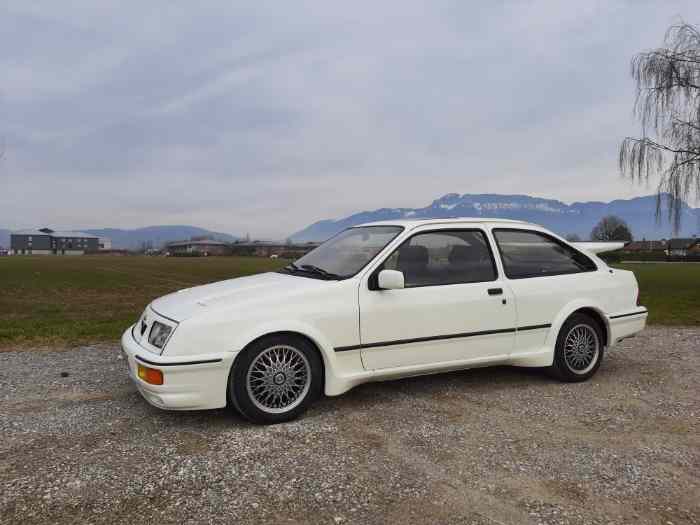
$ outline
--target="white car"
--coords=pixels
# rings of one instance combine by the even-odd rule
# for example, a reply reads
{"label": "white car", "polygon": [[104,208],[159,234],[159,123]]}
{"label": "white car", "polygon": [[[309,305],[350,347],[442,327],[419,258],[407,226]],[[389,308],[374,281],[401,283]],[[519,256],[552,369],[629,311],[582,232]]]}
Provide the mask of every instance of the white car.
{"label": "white car", "polygon": [[131,378],[147,401],[158,407],[177,410],[206,409],[232,406],[253,422],[272,423],[295,419],[321,392],[333,397],[365,382],[491,365],[543,367],[560,380],[574,382],[588,379],[599,369],[605,349],[645,328],[648,310],[638,305],[638,285],[632,272],[611,268],[594,253],[622,247],[613,243],[570,243],[539,226],[518,221],[493,219],[429,220],[378,222],[347,229],[279,272],[243,277],[191,288],[156,299],[146,309],[141,318],[122,335],[122,348],[126,354]]}

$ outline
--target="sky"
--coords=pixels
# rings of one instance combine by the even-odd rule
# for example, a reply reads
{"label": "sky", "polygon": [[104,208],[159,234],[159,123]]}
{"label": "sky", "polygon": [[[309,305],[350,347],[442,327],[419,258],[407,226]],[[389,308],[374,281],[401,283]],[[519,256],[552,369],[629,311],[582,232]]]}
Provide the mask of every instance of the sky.
{"label": "sky", "polygon": [[634,53],[661,45],[666,27],[681,20],[700,25],[700,2],[675,0],[483,2],[426,0],[328,2],[148,1],[2,1],[0,12],[0,226],[9,229],[49,226],[62,229],[187,224],[240,235],[279,240],[315,221],[382,207],[422,207],[446,193],[515,193],[559,199],[566,202],[623,198],[654,193],[657,181],[642,186],[621,178],[617,169],[618,148],[623,137],[640,133],[632,111],[635,90],[628,66]]}

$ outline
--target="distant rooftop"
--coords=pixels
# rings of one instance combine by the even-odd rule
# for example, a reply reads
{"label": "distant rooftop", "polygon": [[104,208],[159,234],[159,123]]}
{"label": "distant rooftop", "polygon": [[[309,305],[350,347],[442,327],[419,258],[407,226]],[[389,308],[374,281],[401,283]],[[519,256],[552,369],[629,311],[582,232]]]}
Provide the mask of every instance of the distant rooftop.
{"label": "distant rooftop", "polygon": [[699,242],[699,239],[695,238],[674,238],[669,241],[669,249],[685,249],[689,248]]}
{"label": "distant rooftop", "polygon": [[203,245],[210,246],[214,245],[217,246],[225,246],[228,244],[225,242],[214,240],[190,240],[188,241],[176,241],[167,243],[167,247],[188,246],[199,246]]}
{"label": "distant rooftop", "polygon": [[41,236],[60,237],[99,238],[95,235],[76,231],[55,231],[48,228],[44,228],[39,230],[31,229],[23,230],[12,232],[12,234],[19,235]]}

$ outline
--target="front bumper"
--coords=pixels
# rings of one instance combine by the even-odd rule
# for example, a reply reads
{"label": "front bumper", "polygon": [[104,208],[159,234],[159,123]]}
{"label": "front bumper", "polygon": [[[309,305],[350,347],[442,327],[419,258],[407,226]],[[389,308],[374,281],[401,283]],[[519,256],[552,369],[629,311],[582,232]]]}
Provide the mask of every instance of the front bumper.
{"label": "front bumper", "polygon": [[[176,358],[151,353],[142,348],[133,338],[131,326],[122,334],[121,347],[128,365],[129,376],[143,397],[151,404],[159,408],[174,410],[194,410],[220,408],[227,405],[227,386],[229,373],[235,354],[231,353],[215,354],[202,354],[187,358],[180,356]],[[162,385],[152,385],[139,378],[136,371],[139,363],[150,368],[161,370],[165,380]]]}

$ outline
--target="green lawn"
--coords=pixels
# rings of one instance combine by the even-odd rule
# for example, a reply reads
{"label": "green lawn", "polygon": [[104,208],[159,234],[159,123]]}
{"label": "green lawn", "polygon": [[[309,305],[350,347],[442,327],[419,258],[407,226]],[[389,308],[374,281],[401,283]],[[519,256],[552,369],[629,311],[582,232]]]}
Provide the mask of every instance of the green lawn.
{"label": "green lawn", "polygon": [[[225,257],[191,258],[81,256],[75,257],[4,257],[0,258],[0,350],[40,345],[67,346],[75,344],[116,340],[124,329],[136,320],[143,309],[152,299],[175,290],[199,284],[276,269],[284,265],[285,261],[251,257]],[[634,271],[640,283],[641,302],[650,309],[650,322],[677,325],[700,325],[700,264],[627,264],[617,266]]]}
{"label": "green lawn", "polygon": [[38,345],[70,345],[81,343],[116,340],[125,328],[134,322],[152,299],[176,290],[200,284],[277,269],[284,265],[285,261],[250,257],[172,258],[135,256],[129,257],[102,256],[49,257],[36,256],[32,257],[0,257],[0,349]]}
{"label": "green lawn", "polygon": [[700,325],[700,263],[633,263],[631,264],[617,264],[613,266],[633,271],[637,278],[640,289],[640,303],[648,308],[650,313],[649,318],[649,323],[669,325]]}

